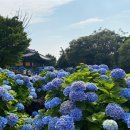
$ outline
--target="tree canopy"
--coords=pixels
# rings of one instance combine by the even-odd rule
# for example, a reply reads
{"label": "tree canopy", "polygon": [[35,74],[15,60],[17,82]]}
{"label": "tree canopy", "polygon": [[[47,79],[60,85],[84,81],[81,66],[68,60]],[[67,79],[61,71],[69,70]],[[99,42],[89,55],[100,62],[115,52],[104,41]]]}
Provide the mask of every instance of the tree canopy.
{"label": "tree canopy", "polygon": [[130,37],[128,37],[124,42],[119,49],[119,62],[120,66],[128,72],[130,72]]}
{"label": "tree canopy", "polygon": [[27,37],[27,33],[25,32],[25,28],[23,26],[23,21],[20,21],[18,17],[16,16],[15,16],[11,18],[7,18],[9,17],[3,18],[5,17],[0,16],[0,66],[3,67],[14,65],[15,63],[19,62],[22,56],[22,55],[25,51],[29,45],[29,43],[31,39]]}
{"label": "tree canopy", "polygon": [[56,57],[50,54],[46,54],[48,55],[44,55],[51,60],[48,62],[48,65],[52,66],[56,66]]}
{"label": "tree canopy", "polygon": [[102,30],[95,32],[92,34],[88,36],[82,37],[76,40],[72,40],[69,44],[69,47],[65,49],[64,53],[62,53],[60,59],[59,57],[58,63],[59,65],[66,62],[69,66],[75,66],[79,64],[79,63],[96,64],[106,64],[109,66],[117,65],[118,63],[118,50],[123,41],[124,41],[125,37],[115,33],[116,32],[107,29],[103,29],[105,30]]}

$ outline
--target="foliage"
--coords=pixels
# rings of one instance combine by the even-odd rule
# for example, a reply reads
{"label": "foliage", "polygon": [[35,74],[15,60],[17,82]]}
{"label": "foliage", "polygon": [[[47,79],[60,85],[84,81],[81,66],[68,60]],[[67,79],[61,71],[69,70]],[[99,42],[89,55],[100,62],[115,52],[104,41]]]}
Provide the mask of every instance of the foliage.
{"label": "foliage", "polygon": [[23,22],[18,20],[20,19],[19,18],[15,16],[16,17],[8,18],[9,17],[3,18],[5,17],[0,16],[0,49],[1,47],[0,52],[0,64],[1,62],[0,66],[3,67],[14,65],[15,63],[19,62],[20,58],[21,60],[22,55],[29,45],[30,40],[31,39],[27,38],[27,33],[26,33],[24,28],[23,26]]}
{"label": "foliage", "polygon": [[48,65],[53,66],[57,65],[56,64],[56,57],[50,54],[46,54],[48,55],[44,55],[51,60],[49,61]]}
{"label": "foliage", "polygon": [[105,29],[103,30],[99,30],[98,32],[94,32],[94,33],[88,36],[82,37],[76,40],[72,40],[69,44],[69,47],[64,51],[62,50],[61,56],[58,61],[58,63],[59,67],[74,66],[78,65],[80,63],[86,63],[91,65],[96,64],[106,64],[109,66],[113,66],[118,64],[118,49],[122,43],[125,37],[121,36],[113,31],[112,31]]}
{"label": "foliage", "polygon": [[[29,77],[14,73],[6,69],[0,69],[0,105],[1,103],[0,112],[0,123],[3,124],[1,129],[10,130],[10,129],[17,130],[26,130],[24,129],[33,130],[37,129],[40,130],[98,130],[104,130],[102,129],[111,130],[125,130],[129,129],[130,109],[129,107],[130,103],[130,93],[129,95],[130,87],[130,78],[128,78],[129,74],[126,74],[124,70],[118,68],[118,69],[109,70],[108,66],[103,64],[101,65],[87,65],[82,63],[76,67],[75,71],[71,75],[69,72],[62,70],[57,70],[52,66],[44,67],[41,75]],[[28,114],[25,108],[30,109],[29,104],[35,101],[35,106],[37,101],[42,104],[43,107],[32,112],[32,116]],[[9,96],[5,96],[8,94]]]}
{"label": "foliage", "polygon": [[130,72],[130,38],[126,38],[128,39],[124,41],[124,45],[123,43],[122,45],[119,49],[119,60],[120,66],[128,72]]}

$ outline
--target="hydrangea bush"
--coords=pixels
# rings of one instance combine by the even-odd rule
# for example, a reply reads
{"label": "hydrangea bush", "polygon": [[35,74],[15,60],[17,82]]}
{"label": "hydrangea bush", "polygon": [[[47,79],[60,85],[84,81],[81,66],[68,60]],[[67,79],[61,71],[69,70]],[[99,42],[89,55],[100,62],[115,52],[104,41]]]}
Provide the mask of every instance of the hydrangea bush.
{"label": "hydrangea bush", "polygon": [[[70,69],[62,70],[57,70],[52,66],[44,67],[40,75],[30,77],[24,76],[20,74],[16,74],[13,72],[6,69],[0,69],[0,130],[64,130],[126,130],[130,128],[130,77],[120,68],[110,70],[108,66],[103,64],[101,65],[91,65],[81,64],[76,68],[72,70],[76,71],[70,71]],[[43,106],[39,110],[33,111],[31,116],[26,110],[31,108],[27,106],[32,102],[34,102],[37,101]]]}

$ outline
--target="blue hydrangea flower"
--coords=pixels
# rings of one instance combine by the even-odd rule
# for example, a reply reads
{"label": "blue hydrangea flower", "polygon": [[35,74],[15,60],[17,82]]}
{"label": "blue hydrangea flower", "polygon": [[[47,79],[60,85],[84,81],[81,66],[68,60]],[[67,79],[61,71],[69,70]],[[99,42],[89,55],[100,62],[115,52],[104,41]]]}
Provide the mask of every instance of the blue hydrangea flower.
{"label": "blue hydrangea flower", "polygon": [[60,78],[56,78],[52,80],[52,85],[56,88],[60,86],[64,81],[64,80]]}
{"label": "blue hydrangea flower", "polygon": [[107,70],[109,70],[109,67],[107,65],[103,64],[102,64],[98,66],[100,67],[98,68],[103,68]]}
{"label": "blue hydrangea flower", "polygon": [[107,70],[103,68],[101,68],[97,71],[101,74],[106,74],[107,72]]}
{"label": "blue hydrangea flower", "polygon": [[6,127],[7,121],[7,119],[5,118],[0,116],[0,130],[2,130]]}
{"label": "blue hydrangea flower", "polygon": [[4,95],[4,94],[8,92],[5,88],[1,87],[0,88],[0,97]]}
{"label": "blue hydrangea flower", "polygon": [[82,117],[82,111],[78,108],[75,108],[72,110],[71,111],[69,115],[73,118],[74,121],[80,121]]}
{"label": "blue hydrangea flower", "polygon": [[72,84],[72,89],[70,90],[75,91],[82,91],[86,90],[85,83],[82,81],[78,81],[73,83]]}
{"label": "blue hydrangea flower", "polygon": [[32,116],[34,116],[34,117],[40,114],[38,113],[40,112],[34,111],[32,112]]}
{"label": "blue hydrangea flower", "polygon": [[59,70],[57,73],[57,77],[60,78],[64,78],[68,76],[69,74],[69,73],[63,70]]}
{"label": "blue hydrangea flower", "polygon": [[93,67],[90,65],[88,65],[88,69],[91,71],[93,71]]}
{"label": "blue hydrangea flower", "polygon": [[53,118],[50,116],[46,116],[42,118],[42,120],[45,125],[49,123],[49,121]]}
{"label": "blue hydrangea flower", "polygon": [[125,112],[122,119],[123,121],[123,122],[127,123],[127,127],[130,128],[130,113]]}
{"label": "blue hydrangea flower", "polygon": [[126,84],[127,84],[129,88],[130,86],[130,78],[129,76],[126,80]]}
{"label": "blue hydrangea flower", "polygon": [[58,75],[54,72],[48,72],[46,76],[49,77],[54,78]]}
{"label": "blue hydrangea flower", "polygon": [[37,98],[37,93],[35,91],[31,91],[29,95],[30,96],[34,97],[32,98]]}
{"label": "blue hydrangea flower", "polygon": [[49,71],[54,71],[56,69],[52,66],[46,66],[45,65],[44,70]]}
{"label": "blue hydrangea flower", "polygon": [[46,102],[45,103],[45,107],[46,109],[50,109],[59,105],[59,103],[60,105],[62,100],[60,98],[56,97]]}
{"label": "blue hydrangea flower", "polygon": [[16,106],[17,109],[20,110],[24,110],[24,105],[21,103],[17,103]]}
{"label": "blue hydrangea flower", "polygon": [[15,74],[12,72],[8,72],[8,77],[12,79],[15,79]]}
{"label": "blue hydrangea flower", "polygon": [[26,83],[30,82],[30,78],[27,76],[23,76],[23,81]]}
{"label": "blue hydrangea flower", "polygon": [[11,82],[8,80],[4,80],[3,83],[5,85],[7,85]]}
{"label": "blue hydrangea flower", "polygon": [[100,79],[108,80],[109,79],[107,75],[102,75],[101,74]]}
{"label": "blue hydrangea flower", "polygon": [[60,106],[60,111],[62,115],[66,115],[70,113],[72,109],[73,110],[75,108],[75,104],[71,101],[67,100],[68,101],[64,101]]}
{"label": "blue hydrangea flower", "polygon": [[32,124],[35,130],[39,130],[43,128],[44,126],[44,121],[43,123],[42,118],[37,118],[33,120]]}
{"label": "blue hydrangea flower", "polygon": [[103,123],[103,128],[107,130],[118,130],[118,125],[116,121],[112,120],[105,120]]}
{"label": "blue hydrangea flower", "polygon": [[120,91],[121,96],[125,97],[125,98],[130,100],[130,88],[124,88],[124,89]]}
{"label": "blue hydrangea flower", "polygon": [[124,111],[122,107],[121,107],[117,104],[113,103],[109,103],[107,106],[105,111],[107,116],[109,116],[115,119],[122,119],[123,115],[124,115]]}
{"label": "blue hydrangea flower", "polygon": [[98,87],[93,83],[88,83],[86,86],[86,90],[93,91],[97,91],[98,89]]}
{"label": "blue hydrangea flower", "polygon": [[14,99],[13,95],[12,95],[7,92],[2,95],[2,100],[5,101],[10,101],[14,100]]}
{"label": "blue hydrangea flower", "polygon": [[24,81],[20,79],[17,79],[16,82],[16,84],[21,85],[25,84],[24,83]]}
{"label": "blue hydrangea flower", "polygon": [[29,88],[33,88],[33,83],[29,81],[29,82],[26,83],[26,86]]}
{"label": "blue hydrangea flower", "polygon": [[94,68],[92,69],[97,69],[98,71],[99,67],[100,66],[96,65],[91,66]]}
{"label": "blue hydrangea flower", "polygon": [[86,93],[85,94],[85,101],[90,102],[97,102],[98,100],[98,95],[96,93],[92,92],[88,92]]}
{"label": "blue hydrangea flower", "polygon": [[55,88],[52,83],[53,82],[49,82],[42,88],[46,91],[48,91],[53,89],[54,88]]}
{"label": "blue hydrangea flower", "polygon": [[20,74],[17,74],[15,78],[18,79],[22,79],[24,77]]}
{"label": "blue hydrangea flower", "polygon": [[77,101],[81,101],[85,100],[85,95],[84,91],[71,91],[69,94],[69,99],[74,102]]}
{"label": "blue hydrangea flower", "polygon": [[67,115],[63,116],[61,116],[60,119],[58,119],[55,125],[55,128],[58,130],[75,130],[75,128],[73,118]]}
{"label": "blue hydrangea flower", "polygon": [[125,111],[122,118],[123,122],[128,123],[126,122],[130,121],[130,113],[126,112]]}
{"label": "blue hydrangea flower", "polygon": [[99,70],[100,69],[93,69],[93,72],[97,73]]}
{"label": "blue hydrangea flower", "polygon": [[55,126],[55,125],[57,122],[59,118],[58,117],[55,117],[51,118],[51,119],[48,124],[48,130],[57,130]]}
{"label": "blue hydrangea flower", "polygon": [[31,124],[26,124],[22,126],[21,130],[33,130],[33,128]]}
{"label": "blue hydrangea flower", "polygon": [[11,90],[11,86],[4,84],[6,85],[2,85],[2,87],[8,91]]}
{"label": "blue hydrangea flower", "polygon": [[9,125],[12,127],[18,122],[18,117],[14,114],[12,113],[6,117],[7,120]]}
{"label": "blue hydrangea flower", "polygon": [[118,69],[113,69],[111,72],[111,77],[117,79],[124,79],[126,76],[126,74],[124,70],[122,69],[116,68]]}
{"label": "blue hydrangea flower", "polygon": [[71,90],[71,86],[67,86],[63,91],[63,93],[65,96],[69,96],[69,94]]}

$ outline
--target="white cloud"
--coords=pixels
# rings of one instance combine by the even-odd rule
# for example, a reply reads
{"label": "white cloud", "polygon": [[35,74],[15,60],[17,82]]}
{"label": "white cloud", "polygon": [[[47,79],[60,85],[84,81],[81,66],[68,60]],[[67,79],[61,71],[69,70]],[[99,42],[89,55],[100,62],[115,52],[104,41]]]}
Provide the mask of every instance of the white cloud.
{"label": "white cloud", "polygon": [[70,2],[74,0],[0,0],[0,15],[7,16],[7,15],[11,16],[9,15],[13,15],[20,9],[24,14],[25,12],[30,14],[31,16],[32,14],[32,23],[42,22],[43,21],[44,23],[44,17],[50,15],[54,12],[55,8],[61,6]]}
{"label": "white cloud", "polygon": [[86,26],[92,24],[97,23],[105,21],[104,20],[100,18],[90,18],[82,21],[76,22],[78,23],[74,23],[70,26],[76,28],[77,28]]}

